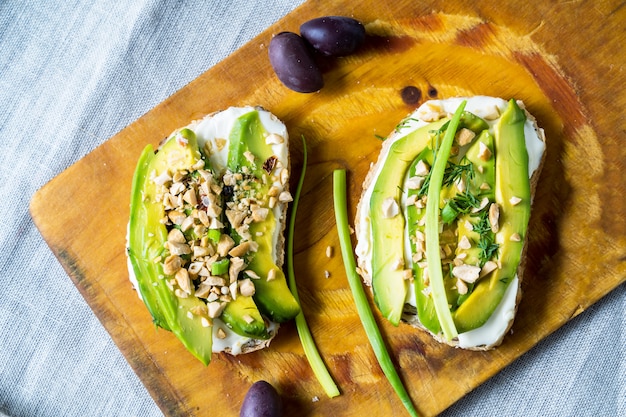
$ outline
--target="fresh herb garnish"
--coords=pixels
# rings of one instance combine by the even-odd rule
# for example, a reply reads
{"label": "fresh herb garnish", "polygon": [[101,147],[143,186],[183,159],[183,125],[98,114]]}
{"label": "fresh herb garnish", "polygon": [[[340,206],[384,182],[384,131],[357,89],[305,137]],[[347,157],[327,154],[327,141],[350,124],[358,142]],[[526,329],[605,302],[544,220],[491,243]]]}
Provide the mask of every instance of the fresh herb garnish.
{"label": "fresh herb garnish", "polygon": [[499,248],[499,244],[494,241],[494,234],[490,232],[481,235],[477,245],[479,249],[479,262],[482,267],[487,261],[491,259],[496,255]]}
{"label": "fresh herb garnish", "polygon": [[395,128],[395,132],[398,133],[403,129],[409,126],[410,122],[413,121],[418,122],[419,120],[414,118],[408,117],[407,117],[401,121]]}
{"label": "fresh herb garnish", "polygon": [[456,164],[449,161],[444,173],[443,186],[446,187],[454,184],[465,177],[466,182],[468,182],[474,178],[474,166],[472,163],[462,164]]}

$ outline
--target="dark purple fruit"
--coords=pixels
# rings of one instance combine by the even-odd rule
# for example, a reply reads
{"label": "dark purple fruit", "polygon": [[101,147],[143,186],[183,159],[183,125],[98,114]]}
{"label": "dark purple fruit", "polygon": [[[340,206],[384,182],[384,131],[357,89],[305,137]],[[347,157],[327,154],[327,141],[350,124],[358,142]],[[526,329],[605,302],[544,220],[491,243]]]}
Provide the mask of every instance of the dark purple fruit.
{"label": "dark purple fruit", "polygon": [[365,37],[365,27],[358,21],[351,18],[339,16],[329,16],[312,19],[301,25],[300,30],[301,35],[305,39],[318,51],[327,56],[344,56],[353,53],[363,41]]}
{"label": "dark purple fruit", "polygon": [[322,74],[314,59],[311,51],[303,38],[296,34],[291,32],[281,32],[272,38],[269,45],[269,58],[274,71],[281,82],[287,87],[295,91],[305,93],[315,92],[321,89],[324,85]]}
{"label": "dark purple fruit", "polygon": [[240,417],[282,417],[282,402],[278,393],[272,385],[265,381],[260,380],[256,382],[252,385],[244,398],[240,412]]}

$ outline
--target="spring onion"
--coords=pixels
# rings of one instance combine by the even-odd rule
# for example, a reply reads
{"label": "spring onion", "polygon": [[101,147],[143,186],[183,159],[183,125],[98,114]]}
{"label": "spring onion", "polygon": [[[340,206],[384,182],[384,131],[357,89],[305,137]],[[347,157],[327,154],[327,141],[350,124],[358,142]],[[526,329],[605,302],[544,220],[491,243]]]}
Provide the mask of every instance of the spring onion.
{"label": "spring onion", "polygon": [[443,277],[439,241],[439,208],[440,196],[445,169],[450,154],[451,148],[460,119],[467,101],[463,101],[454,114],[447,127],[442,143],[436,151],[435,158],[430,174],[430,180],[428,188],[425,219],[426,254],[428,270],[436,313],[442,328],[444,336],[449,341],[458,335],[448,303]]}
{"label": "spring onion", "polygon": [[[323,361],[317,348],[301,308],[300,312],[295,318],[296,329],[298,333],[306,356],[316,377],[329,397],[332,398],[340,395],[339,390]],[[302,169],[297,186],[292,205],[286,249],[287,259],[287,274],[289,287],[296,301],[300,304],[295,278],[294,261],[294,236],[296,213],[306,171],[307,159],[307,154],[306,141],[303,135],[303,162]]]}
{"label": "spring onion", "polygon": [[384,373],[405,407],[411,416],[418,416],[417,412],[394,366],[370,307],[359,276],[356,270],[356,263],[353,254],[348,220],[346,194],[346,170],[335,170],[333,174],[333,190],[335,214],[342,256],[348,280],[355,302],[357,311],[376,357]]}

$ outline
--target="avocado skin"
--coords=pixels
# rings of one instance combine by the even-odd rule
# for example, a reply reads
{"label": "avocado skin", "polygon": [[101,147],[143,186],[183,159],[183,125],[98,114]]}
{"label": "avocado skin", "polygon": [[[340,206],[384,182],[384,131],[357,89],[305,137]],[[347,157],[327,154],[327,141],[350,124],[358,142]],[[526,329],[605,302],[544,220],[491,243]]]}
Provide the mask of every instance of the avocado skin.
{"label": "avocado skin", "polygon": [[136,277],[139,291],[145,304],[153,318],[155,325],[174,333],[187,349],[206,366],[210,362],[212,351],[212,327],[204,327],[200,317],[196,316],[190,318],[186,315],[192,308],[205,306],[204,302],[195,297],[179,298],[167,287],[165,279],[158,278],[165,275],[160,262],[152,261],[163,253],[163,246],[167,238],[166,226],[159,222],[165,214],[162,204],[156,201],[156,186],[150,178],[152,171],[159,172],[168,167],[172,169],[184,169],[190,167],[201,158],[195,136],[192,131],[180,131],[188,143],[177,140],[176,134],[169,138],[155,155],[151,145],[147,146],[142,153],[133,178],[130,213],[128,255]]}
{"label": "avocado skin", "polygon": [[[275,218],[273,210],[269,209],[266,220],[250,223],[250,233],[258,246],[251,258],[247,268],[255,272],[262,279],[254,280],[256,291],[253,297],[259,310],[273,321],[281,323],[291,320],[300,312],[300,306],[289,289],[286,278],[281,268],[277,266],[275,261],[277,249],[272,242],[272,237],[277,227],[281,227],[280,221]],[[263,163],[274,155],[271,145],[267,144],[265,139],[266,131],[262,124],[257,111],[251,111],[238,118],[231,132],[228,160],[228,167],[231,172],[240,172],[243,166],[249,169],[249,175],[255,178],[253,183],[257,194],[262,195],[267,195],[271,185],[262,178],[268,174],[263,169]],[[243,155],[246,151],[251,152],[260,163],[252,163]],[[271,280],[266,280],[271,270],[275,271],[275,278]],[[237,241],[240,237],[233,231],[233,238]]]}
{"label": "avocado skin", "polygon": [[[524,111],[520,109],[515,100],[510,100],[496,127],[495,134],[495,199],[500,208],[500,226],[496,236],[496,242],[500,245],[498,258],[502,266],[487,277],[479,281],[472,293],[454,313],[453,318],[459,332],[465,332],[482,326],[492,314],[500,302],[508,286],[515,276],[520,262],[530,213],[531,193],[528,166],[528,155],[525,143],[524,126],[526,118]],[[513,205],[510,201],[510,197],[517,197],[522,199],[520,203]],[[520,241],[511,241],[511,237],[516,232],[521,237]]]}

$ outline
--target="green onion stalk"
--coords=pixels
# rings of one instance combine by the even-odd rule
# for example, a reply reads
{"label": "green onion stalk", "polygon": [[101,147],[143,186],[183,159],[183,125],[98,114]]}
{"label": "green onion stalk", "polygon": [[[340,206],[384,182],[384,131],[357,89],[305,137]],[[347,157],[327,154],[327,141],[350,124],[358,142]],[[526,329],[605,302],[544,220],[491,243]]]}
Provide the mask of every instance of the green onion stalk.
{"label": "green onion stalk", "polygon": [[[300,312],[295,318],[296,328],[302,344],[305,355],[316,377],[329,397],[332,398],[340,395],[339,390],[320,355],[309,328],[301,308]],[[297,290],[294,266],[294,235],[296,215],[299,200],[306,172],[307,158],[307,152],[306,141],[303,135],[303,162],[302,169],[297,186],[292,205],[292,209],[289,224],[286,252],[287,258],[287,274],[289,287],[296,300],[301,306]]]}
{"label": "green onion stalk", "polygon": [[346,182],[346,170],[340,169],[333,172],[333,191],[335,214],[342,256],[347,277],[356,305],[357,311],[375,355],[384,373],[403,404],[411,416],[419,416],[394,366],[369,304],[359,276],[356,269],[356,263],[353,255],[347,211]]}

